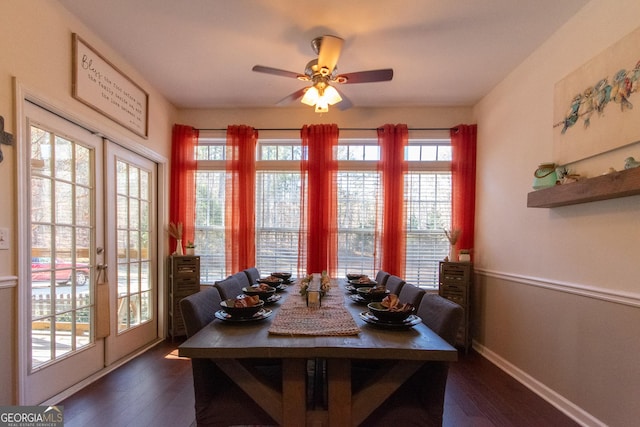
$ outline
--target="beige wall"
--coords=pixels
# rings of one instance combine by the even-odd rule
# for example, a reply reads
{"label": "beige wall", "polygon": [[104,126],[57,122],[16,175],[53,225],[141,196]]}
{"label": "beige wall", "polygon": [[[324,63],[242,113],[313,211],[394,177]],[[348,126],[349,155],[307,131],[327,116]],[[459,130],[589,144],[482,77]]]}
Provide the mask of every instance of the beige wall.
{"label": "beige wall", "polygon": [[388,123],[405,123],[411,128],[448,128],[463,123],[468,123],[471,118],[471,108],[353,108],[343,111],[331,107],[328,113],[319,114],[314,112],[312,108],[304,106],[300,107],[226,110],[222,109],[210,110],[180,110],[179,117],[180,122],[199,128],[224,128],[229,124],[244,124],[259,128],[287,128],[300,129],[304,124],[335,123],[342,128],[375,128]]}
{"label": "beige wall", "polygon": [[[512,373],[586,423],[616,426],[634,425],[640,417],[636,396],[640,396],[640,367],[637,356],[640,352],[640,220],[640,196],[550,209],[526,208],[527,193],[531,190],[533,172],[539,163],[552,161],[553,88],[557,82],[640,25],[640,3],[635,0],[621,0],[616,2],[592,1],[502,82],[474,108],[479,137],[476,244],[477,292],[475,322],[477,347]],[[575,165],[576,171],[589,176],[599,175],[611,166],[620,171],[627,156],[640,157],[640,143]],[[640,94],[636,93],[631,101],[640,108]]]}
{"label": "beige wall", "polygon": [[[133,69],[89,30],[80,24],[55,1],[26,1],[0,1],[0,51],[2,55],[0,62],[0,114],[5,118],[5,130],[16,135],[16,123],[13,79],[15,78],[23,91],[46,100],[87,125],[100,131],[119,143],[136,150],[155,153],[155,160],[169,158],[171,127],[175,120],[176,110],[146,82],[142,74]],[[128,131],[72,98],[71,93],[71,35],[74,31],[149,93],[149,139],[143,139]],[[11,250],[0,250],[0,337],[0,361],[0,405],[16,403],[17,323],[17,290],[21,285],[18,275],[18,241],[24,241],[26,236],[17,236],[17,220],[19,213],[16,204],[16,148],[2,145],[5,160],[0,165],[0,226],[10,229]]]}

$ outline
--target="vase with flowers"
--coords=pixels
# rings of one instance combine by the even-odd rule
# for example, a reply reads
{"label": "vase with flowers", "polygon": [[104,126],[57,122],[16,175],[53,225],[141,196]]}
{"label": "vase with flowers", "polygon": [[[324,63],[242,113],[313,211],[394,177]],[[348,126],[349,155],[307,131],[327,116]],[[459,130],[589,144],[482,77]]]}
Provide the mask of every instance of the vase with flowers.
{"label": "vase with flowers", "polygon": [[188,240],[186,245],[185,248],[186,255],[195,255],[195,246],[193,242],[194,241]]}
{"label": "vase with flowers", "polygon": [[176,249],[173,254],[174,255],[180,256],[184,255],[183,247],[182,242],[183,230],[183,226],[182,222],[174,223],[175,222],[170,222],[168,230],[168,234],[176,240]]}
{"label": "vase with flowers", "polygon": [[461,231],[458,229],[453,229],[449,230],[444,228],[444,233],[446,237],[449,242],[449,254],[445,260],[451,262],[457,262],[456,246],[455,246],[458,239]]}

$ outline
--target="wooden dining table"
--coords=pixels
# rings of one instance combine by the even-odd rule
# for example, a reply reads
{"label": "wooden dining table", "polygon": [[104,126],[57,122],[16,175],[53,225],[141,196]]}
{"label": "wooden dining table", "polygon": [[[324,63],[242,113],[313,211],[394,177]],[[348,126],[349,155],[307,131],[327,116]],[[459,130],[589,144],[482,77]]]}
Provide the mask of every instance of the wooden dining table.
{"label": "wooden dining table", "polygon": [[[359,314],[367,311],[367,306],[355,303],[344,288],[346,281],[334,279],[335,286],[328,292],[339,294],[345,307],[352,316],[359,331],[353,335],[284,335],[269,333],[270,327],[285,298],[301,298],[297,285],[291,285],[278,303],[269,306],[273,313],[266,319],[253,322],[232,323],[216,319],[179,346],[179,356],[210,359],[276,421],[279,425],[297,427],[308,425],[356,426],[363,422],[366,418],[425,363],[432,361],[457,361],[457,350],[421,322],[410,328],[382,328],[365,322]],[[327,401],[325,410],[307,410],[307,364],[308,360],[323,360],[326,364],[326,377]],[[282,360],[282,389],[276,389],[259,380],[241,361],[254,358]],[[352,394],[352,362],[360,360],[391,362],[378,378]],[[309,311],[309,316],[319,315],[322,311],[322,307]]]}

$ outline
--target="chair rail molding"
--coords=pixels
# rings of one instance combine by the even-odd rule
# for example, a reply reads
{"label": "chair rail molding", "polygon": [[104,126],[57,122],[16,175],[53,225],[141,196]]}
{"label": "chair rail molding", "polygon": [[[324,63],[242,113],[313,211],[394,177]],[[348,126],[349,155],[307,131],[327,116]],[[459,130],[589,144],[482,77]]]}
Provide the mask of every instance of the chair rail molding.
{"label": "chair rail molding", "polygon": [[17,286],[18,277],[16,276],[0,276],[0,289],[11,288],[13,288]]}
{"label": "chair rail molding", "polygon": [[640,308],[640,293],[611,290],[585,285],[568,282],[554,281],[548,279],[511,273],[497,271],[475,267],[475,275],[489,277],[510,281],[521,284],[538,287],[600,300]]}

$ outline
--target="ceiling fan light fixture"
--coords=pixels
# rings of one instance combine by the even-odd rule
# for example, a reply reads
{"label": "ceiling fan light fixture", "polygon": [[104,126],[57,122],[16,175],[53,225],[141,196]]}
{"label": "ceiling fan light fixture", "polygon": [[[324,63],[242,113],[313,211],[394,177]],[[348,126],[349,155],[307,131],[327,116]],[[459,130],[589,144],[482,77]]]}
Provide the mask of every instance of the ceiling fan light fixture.
{"label": "ceiling fan light fixture", "polygon": [[365,83],[389,81],[393,79],[393,69],[381,69],[338,74],[337,64],[344,42],[342,38],[331,35],[325,35],[313,39],[311,43],[313,51],[317,54],[317,58],[311,60],[307,63],[303,74],[266,66],[256,65],[252,68],[253,71],[285,77],[292,77],[307,82],[312,82],[310,87],[299,89],[280,101],[275,105],[282,105],[302,98],[301,102],[310,106],[314,106],[316,112],[328,112],[328,106],[342,102],[340,110],[350,108],[352,104],[348,99],[344,100],[335,88],[331,87],[330,83],[343,84]]}
{"label": "ceiling fan light fixture", "polygon": [[318,102],[315,107],[315,112],[318,113],[324,113],[329,111],[328,106],[326,103],[322,103]]}
{"label": "ceiling fan light fixture", "polygon": [[323,97],[328,105],[333,105],[343,100],[339,93],[335,88],[331,86],[327,86],[324,91]]}
{"label": "ceiling fan light fixture", "polygon": [[337,90],[333,86],[321,84],[316,84],[316,85],[309,87],[306,91],[301,101],[303,103],[310,106],[315,106],[315,112],[328,112],[328,106],[333,105],[343,100],[342,98]]}
{"label": "ceiling fan light fixture", "polygon": [[320,97],[318,90],[315,86],[311,86],[311,87],[307,89],[302,99],[301,98],[301,102],[307,105],[312,106],[316,105]]}

